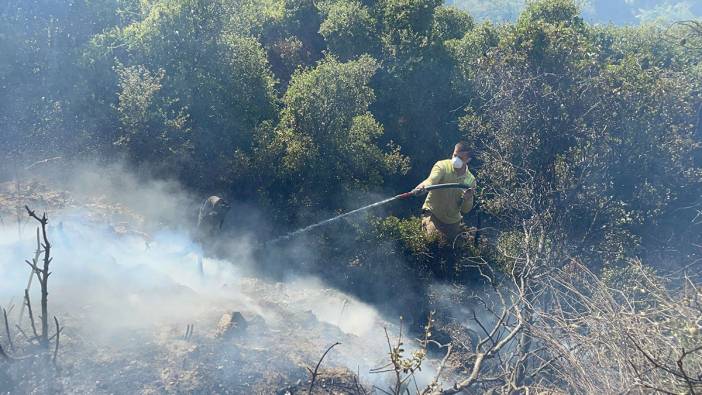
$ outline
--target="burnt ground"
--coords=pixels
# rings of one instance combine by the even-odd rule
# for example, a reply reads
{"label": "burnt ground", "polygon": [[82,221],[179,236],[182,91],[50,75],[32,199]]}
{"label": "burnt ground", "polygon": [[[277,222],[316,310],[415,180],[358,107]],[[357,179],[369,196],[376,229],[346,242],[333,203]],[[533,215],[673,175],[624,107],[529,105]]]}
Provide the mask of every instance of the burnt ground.
{"label": "burnt ground", "polygon": [[[353,339],[331,325],[321,323],[311,314],[286,312],[281,316],[288,325],[282,326],[270,324],[259,316],[248,314],[246,330],[235,330],[230,334],[223,334],[214,315],[206,314],[194,322],[193,334],[186,339],[186,326],[164,325],[156,328],[119,331],[100,342],[78,326],[82,324],[71,317],[63,318],[65,328],[56,369],[53,365],[46,368],[54,376],[38,382],[37,375],[24,373],[28,367],[27,361],[18,361],[9,366],[11,393],[47,392],[70,393],[192,393],[253,394],[294,393],[307,387],[310,377],[307,367],[312,369],[328,344],[324,338],[335,337],[348,342],[328,356],[318,379],[318,393],[356,393],[350,391],[358,386],[356,375],[347,368],[340,366],[363,346],[361,339]],[[41,361],[34,361],[30,364],[34,372],[43,370]],[[212,305],[212,312],[222,308]]]}
{"label": "burnt ground", "polygon": [[[23,183],[18,194],[13,183],[0,184],[0,214],[4,237],[16,230],[18,202],[47,212],[54,220],[49,237],[68,238],[80,233],[79,244],[101,243],[94,235],[106,236],[117,251],[105,259],[100,251],[85,255],[62,255],[60,242],[56,243],[55,284],[50,295],[50,313],[59,317],[62,327],[57,363],[52,365],[20,331],[31,334],[26,317],[20,322],[18,315],[21,293],[3,305],[10,308],[10,333],[17,350],[10,349],[5,331],[0,331],[0,343],[15,360],[0,362],[0,393],[79,393],[83,394],[182,393],[260,394],[307,393],[312,371],[325,350],[336,341],[342,344],[331,350],[322,364],[313,393],[355,394],[373,391],[373,385],[384,386],[388,376],[369,374],[369,370],[387,363],[388,350],[383,327],[396,335],[398,326],[385,320],[372,307],[312,279],[303,278],[275,281],[232,272],[223,280],[216,276],[232,263],[206,262],[213,270],[208,276],[215,281],[192,280],[193,271],[186,273],[184,282],[151,280],[151,263],[122,267],[119,263],[134,250],[136,254],[149,254],[161,248],[159,238],[144,230],[144,218],[103,196],[76,200],[70,192],[53,190],[40,182]],[[420,386],[432,377],[434,361],[427,361],[417,379]],[[244,320],[227,327],[225,314],[239,313]],[[81,222],[77,223],[63,213],[81,211]],[[91,273],[82,278],[82,260],[89,261]],[[34,225],[21,219],[26,238]],[[6,272],[23,279],[28,272],[25,266],[22,273]],[[6,241],[0,248],[11,249],[19,246]],[[157,261],[162,258],[145,255],[142,259]],[[166,266],[172,262],[157,262],[159,270]],[[31,257],[33,249],[18,253]],[[186,255],[178,264],[193,259]],[[0,260],[0,268],[8,262]],[[11,257],[19,252],[12,250]]]}

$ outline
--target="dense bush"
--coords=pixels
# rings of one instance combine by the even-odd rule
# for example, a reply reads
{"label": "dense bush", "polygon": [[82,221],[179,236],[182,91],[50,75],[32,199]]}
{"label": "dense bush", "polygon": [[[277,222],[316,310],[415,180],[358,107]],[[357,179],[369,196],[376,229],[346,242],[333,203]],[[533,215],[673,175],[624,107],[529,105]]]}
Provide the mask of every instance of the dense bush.
{"label": "dense bush", "polygon": [[[434,161],[447,157],[455,140],[464,138],[474,145],[483,225],[496,230],[492,242],[523,230],[525,222],[542,229],[554,251],[585,258],[592,264],[604,265],[636,256],[684,259],[699,253],[699,221],[694,221],[702,192],[699,110],[702,73],[699,29],[692,25],[629,27],[588,25],[572,0],[544,0],[530,3],[512,25],[475,24],[471,15],[433,0],[340,1],[274,0],[261,1],[193,0],[92,2],[83,0],[62,4],[41,1],[8,3],[0,15],[0,47],[9,55],[0,59],[2,155],[19,166],[53,155],[94,156],[107,160],[125,155],[132,164],[151,168],[161,175],[178,178],[188,187],[201,192],[224,192],[243,200],[255,200],[284,230],[350,206],[345,196],[352,192],[396,193],[410,189],[426,176]],[[423,249],[416,244],[402,253],[411,257]]]}

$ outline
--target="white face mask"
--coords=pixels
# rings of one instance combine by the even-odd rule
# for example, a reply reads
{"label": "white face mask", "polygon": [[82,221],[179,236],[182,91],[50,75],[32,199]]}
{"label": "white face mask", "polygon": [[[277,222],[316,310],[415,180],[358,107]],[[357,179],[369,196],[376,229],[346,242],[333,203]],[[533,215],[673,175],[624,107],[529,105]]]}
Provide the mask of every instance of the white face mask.
{"label": "white face mask", "polygon": [[464,165],[464,163],[460,157],[455,156],[455,157],[452,158],[452,162],[453,166],[455,169],[459,169],[463,167]]}

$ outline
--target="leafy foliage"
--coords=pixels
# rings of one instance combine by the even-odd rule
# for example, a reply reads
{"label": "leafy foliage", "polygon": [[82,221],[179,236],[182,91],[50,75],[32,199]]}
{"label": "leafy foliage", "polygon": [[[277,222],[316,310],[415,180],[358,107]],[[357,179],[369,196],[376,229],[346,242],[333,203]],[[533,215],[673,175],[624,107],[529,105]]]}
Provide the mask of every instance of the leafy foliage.
{"label": "leafy foliage", "polygon": [[324,18],[320,26],[320,33],[324,38],[330,52],[343,60],[351,59],[364,54],[377,55],[379,50],[379,42],[377,38],[375,22],[368,7],[356,1],[335,1],[321,6]]}
{"label": "leafy foliage", "polygon": [[[558,0],[530,1],[512,24],[475,24],[472,15],[436,0],[384,0],[146,1],[77,1],[69,4],[9,2],[0,15],[0,47],[10,56],[0,59],[2,141],[4,157],[26,162],[50,153],[30,142],[37,137],[51,140],[61,153],[111,158],[124,154],[131,162],[177,178],[194,190],[228,193],[266,208],[275,222],[290,227],[348,207],[349,193],[405,191],[425,177],[432,163],[448,155],[453,143],[465,138],[474,146],[483,226],[495,228],[492,244],[523,232],[525,226],[544,229],[548,249],[606,264],[636,256],[651,256],[668,242],[676,245],[681,257],[696,256],[693,245],[700,242],[697,215],[701,193],[700,104],[702,46],[694,22],[672,26],[619,27],[590,25],[583,16],[601,4]],[[418,241],[401,254],[421,254],[423,241]]]}
{"label": "leafy foliage", "polygon": [[384,149],[376,145],[376,141],[383,133],[383,128],[368,110],[375,97],[369,83],[378,66],[376,61],[367,55],[356,60],[343,63],[332,57],[326,58],[313,69],[297,72],[292,78],[283,100],[285,106],[281,114],[279,125],[260,136],[262,143],[259,159],[263,174],[273,174],[268,178],[275,183],[276,188],[266,188],[281,194],[277,199],[289,199],[289,205],[309,208],[322,207],[347,192],[358,190],[367,190],[382,183],[384,176],[406,171],[408,164],[395,145]]}
{"label": "leafy foliage", "polygon": [[[455,44],[455,55],[471,66],[463,75],[470,88],[478,91],[479,101],[462,119],[462,127],[476,144],[481,162],[489,165],[481,168],[478,176],[485,184],[483,207],[502,221],[518,228],[528,219],[553,228],[550,233],[567,253],[584,254],[596,261],[620,259],[637,250],[644,240],[654,242],[644,231],[665,221],[665,208],[694,198],[672,185],[700,186],[694,175],[701,171],[691,163],[695,154],[694,129],[689,122],[696,112],[690,89],[699,83],[685,66],[674,71],[649,64],[657,55],[629,49],[624,57],[612,45],[622,34],[616,29],[590,29],[580,19],[574,6],[565,0],[531,5],[522,15],[517,24],[502,35],[498,43],[488,50],[479,46],[485,39],[467,37]],[[674,54],[663,57],[677,62]],[[661,122],[670,126],[660,129]],[[651,35],[649,47],[655,42]]]}

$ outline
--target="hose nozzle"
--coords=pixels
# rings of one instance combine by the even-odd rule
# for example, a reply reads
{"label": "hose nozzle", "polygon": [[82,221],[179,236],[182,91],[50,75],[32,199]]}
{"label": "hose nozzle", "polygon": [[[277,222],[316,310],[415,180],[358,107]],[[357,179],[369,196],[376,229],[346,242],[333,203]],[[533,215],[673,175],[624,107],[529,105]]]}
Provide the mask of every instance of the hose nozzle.
{"label": "hose nozzle", "polygon": [[408,199],[416,195],[412,192],[414,191],[408,191],[410,192],[403,193],[396,196],[395,198],[400,199]]}

